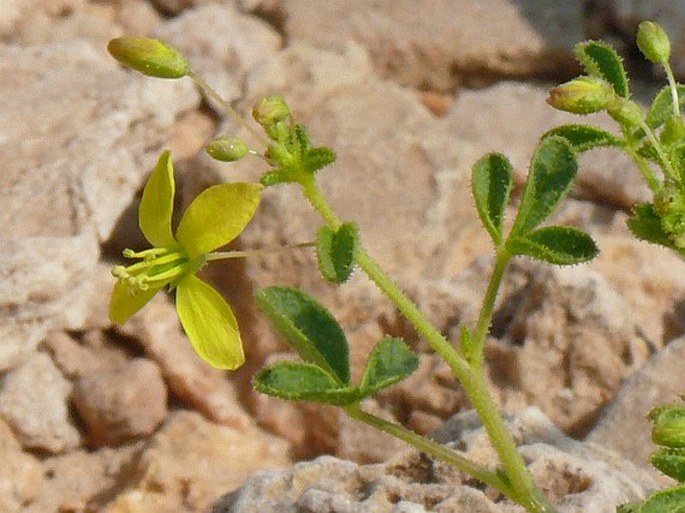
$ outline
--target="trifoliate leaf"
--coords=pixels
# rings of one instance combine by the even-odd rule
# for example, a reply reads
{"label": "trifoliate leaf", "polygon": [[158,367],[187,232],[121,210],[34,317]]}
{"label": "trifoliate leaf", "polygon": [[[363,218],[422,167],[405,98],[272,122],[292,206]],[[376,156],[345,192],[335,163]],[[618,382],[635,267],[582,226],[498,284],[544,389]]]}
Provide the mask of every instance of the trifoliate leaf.
{"label": "trifoliate leaf", "polygon": [[348,342],[342,329],[329,312],[312,297],[297,289],[286,287],[270,287],[256,291],[255,296],[257,304],[278,331],[303,360],[317,365],[335,377],[339,385],[349,385],[350,377]]}
{"label": "trifoliate leaf", "polygon": [[505,156],[496,153],[492,153],[482,158],[473,166],[471,183],[476,209],[483,224],[496,246],[502,242],[502,231],[505,209],[508,203],[513,181],[511,164]]}
{"label": "trifoliate leaf", "polygon": [[146,239],[155,247],[171,247],[176,244],[172,233],[171,225],[175,191],[175,187],[173,163],[168,149],[162,153],[144,188],[139,209],[139,226]]}
{"label": "trifoliate leaf", "polygon": [[253,386],[257,391],[286,400],[293,400],[312,401],[339,406],[344,406],[360,401],[360,394],[356,388],[340,386],[339,382],[331,375],[316,365],[308,363],[286,362],[280,362],[259,372],[253,377]]}
{"label": "trifoliate leaf", "polygon": [[241,366],[244,362],[244,353],[236,319],[230,307],[223,298],[216,290],[193,274],[189,274],[182,278],[176,286],[176,306],[180,321],[194,349],[200,357],[215,368],[233,370]]}
{"label": "trifoliate leaf", "polygon": [[616,94],[624,98],[628,98],[630,94],[629,91],[628,78],[620,57],[614,49],[609,45],[600,41],[586,41],[575,46],[575,53],[578,60],[588,74],[605,80],[611,84]]}
{"label": "trifoliate leaf", "polygon": [[578,154],[594,148],[606,146],[621,146],[622,144],[619,138],[608,132],[598,128],[580,124],[570,124],[553,128],[544,134],[540,140],[555,136],[564,138]]}
{"label": "trifoliate leaf", "polygon": [[521,236],[511,237],[506,241],[506,247],[513,255],[525,255],[543,261],[557,265],[570,265],[585,262],[595,257],[598,253],[598,248],[592,239],[587,233],[571,227],[563,226],[552,226],[539,229]]}
{"label": "trifoliate leaf", "polygon": [[532,158],[517,217],[511,231],[512,236],[523,235],[532,230],[549,216],[572,187],[577,171],[577,165],[575,155],[569,143],[564,139],[558,136],[552,136],[544,139],[540,142]]}
{"label": "trifoliate leaf", "polygon": [[253,183],[231,183],[212,186],[201,192],[191,203],[183,214],[176,233],[176,239],[191,259],[212,251],[230,242],[241,233],[252,218],[261,198],[262,185]]}
{"label": "trifoliate leaf", "polygon": [[358,233],[356,225],[352,223],[344,223],[335,231],[325,225],[317,232],[317,256],[319,269],[326,280],[335,283],[342,283],[348,279],[353,269],[355,256],[358,244]]}
{"label": "trifoliate leaf", "polygon": [[418,358],[411,350],[404,341],[398,338],[386,337],[377,344],[370,354],[360,387],[361,393],[366,397],[392,385],[412,374],[418,366]]}

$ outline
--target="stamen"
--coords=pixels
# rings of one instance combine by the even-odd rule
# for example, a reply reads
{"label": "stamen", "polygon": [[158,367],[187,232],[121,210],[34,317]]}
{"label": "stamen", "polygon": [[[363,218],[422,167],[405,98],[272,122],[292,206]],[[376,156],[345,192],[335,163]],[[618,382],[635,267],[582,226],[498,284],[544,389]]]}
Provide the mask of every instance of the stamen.
{"label": "stamen", "polygon": [[126,285],[131,295],[135,295],[137,291],[146,290],[155,285],[161,286],[172,281],[187,272],[190,266],[187,258],[183,253],[170,248],[151,248],[146,250],[138,252],[128,249],[124,251],[124,256],[128,258],[141,258],[141,260],[128,266],[117,265],[111,271],[113,276]]}

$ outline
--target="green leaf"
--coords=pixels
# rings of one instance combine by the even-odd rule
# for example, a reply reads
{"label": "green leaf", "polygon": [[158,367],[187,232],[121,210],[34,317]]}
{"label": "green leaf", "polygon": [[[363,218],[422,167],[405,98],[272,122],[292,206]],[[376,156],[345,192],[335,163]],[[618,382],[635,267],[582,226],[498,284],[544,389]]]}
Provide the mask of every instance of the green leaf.
{"label": "green leaf", "polygon": [[552,226],[539,229],[521,236],[511,237],[506,242],[507,249],[514,255],[524,255],[556,265],[570,265],[585,262],[595,257],[598,253],[598,248],[590,236],[581,230],[566,226]]}
{"label": "green leaf", "polygon": [[402,339],[390,337],[385,337],[375,346],[369,357],[360,387],[361,392],[365,398],[376,392],[392,385],[412,374],[418,366],[418,358]]}
{"label": "green leaf", "polygon": [[286,172],[280,169],[266,172],[260,177],[260,183],[265,187],[273,186],[282,183],[287,183],[292,181]]}
{"label": "green leaf", "polygon": [[670,489],[659,491],[649,496],[641,506],[638,513],[685,513],[685,486],[679,486]]}
{"label": "green leaf", "polygon": [[656,212],[653,204],[645,203],[635,205],[631,217],[627,220],[627,224],[630,230],[636,238],[673,249],[677,250],[667,233],[663,230],[661,218]]}
{"label": "green leaf", "polygon": [[180,321],[196,353],[209,364],[215,368],[233,370],[241,366],[244,362],[244,353],[236,319],[230,307],[219,293],[212,287],[191,273],[181,279],[177,285],[176,292],[176,306]]}
{"label": "green leaf", "polygon": [[563,138],[556,136],[551,136],[541,140],[532,158],[517,217],[511,231],[512,236],[523,235],[532,230],[549,216],[572,187],[577,170],[577,165],[575,155],[569,143]]}
{"label": "green leaf", "polygon": [[253,386],[258,391],[273,396],[288,400],[299,400],[312,401],[339,406],[343,406],[358,402],[360,398],[359,392],[356,388],[348,387],[341,387],[338,381],[331,375],[316,365],[308,363],[280,362],[270,367],[262,370],[253,377]]}
{"label": "green leaf", "polygon": [[328,165],[332,164],[336,159],[335,153],[330,149],[326,147],[316,147],[310,149],[307,151],[303,161],[303,165],[305,170],[310,173],[314,173]]}
{"label": "green leaf", "polygon": [[353,269],[355,256],[358,244],[358,233],[356,225],[352,223],[344,223],[335,231],[325,225],[317,232],[317,255],[319,268],[324,278],[333,283],[342,283],[348,279]]}
{"label": "green leaf", "polygon": [[628,98],[630,94],[627,75],[623,66],[621,57],[617,53],[610,45],[600,41],[586,41],[575,46],[575,53],[578,60],[585,70],[587,74],[606,80],[611,84],[616,94],[624,98]]}
{"label": "green leaf", "polygon": [[564,138],[577,153],[584,152],[597,147],[610,146],[622,146],[621,140],[612,134],[602,129],[580,124],[570,124],[553,128],[544,134],[541,139],[557,136]]}
{"label": "green leaf", "polygon": [[172,247],[176,245],[171,228],[171,224],[175,191],[174,173],[173,164],[169,150],[162,153],[144,188],[139,209],[139,226],[146,239],[155,247]]}
{"label": "green leaf", "polygon": [[616,513],[638,513],[640,512],[641,504],[639,503],[629,503],[617,507],[616,509]]}
{"label": "green leaf", "polygon": [[[671,117],[673,113],[671,90],[669,86],[664,86],[655,97],[650,108],[646,118],[646,123],[650,128],[655,129],[659,127],[665,123],[667,119]],[[676,87],[678,94],[679,106],[682,108],[685,103],[685,85],[678,84]]]}
{"label": "green leaf", "polygon": [[184,213],[177,229],[176,234],[177,241],[183,248],[191,259],[212,251],[228,243],[241,233],[252,218],[261,198],[262,185],[253,183],[230,183],[212,186],[204,190],[193,200]]}
{"label": "green leaf", "polygon": [[127,283],[121,281],[117,281],[114,286],[109,305],[109,319],[114,323],[123,324],[133,315],[149,302],[152,298],[165,284],[162,284],[156,287],[151,287],[146,290],[137,289],[133,295]]}
{"label": "green leaf", "polygon": [[480,159],[473,167],[471,185],[477,211],[484,226],[490,235],[496,246],[502,243],[502,231],[505,209],[508,203],[513,181],[511,164],[505,156],[495,153],[491,153]]}
{"label": "green leaf", "polygon": [[350,385],[349,352],[348,343],[344,333],[331,314],[312,297],[299,290],[289,287],[269,287],[256,291],[255,296],[256,302],[278,331],[304,360],[319,366],[335,377],[340,385]]}
{"label": "green leaf", "polygon": [[650,463],[664,474],[677,480],[680,482],[685,482],[685,449],[664,448],[654,452],[650,457]]}

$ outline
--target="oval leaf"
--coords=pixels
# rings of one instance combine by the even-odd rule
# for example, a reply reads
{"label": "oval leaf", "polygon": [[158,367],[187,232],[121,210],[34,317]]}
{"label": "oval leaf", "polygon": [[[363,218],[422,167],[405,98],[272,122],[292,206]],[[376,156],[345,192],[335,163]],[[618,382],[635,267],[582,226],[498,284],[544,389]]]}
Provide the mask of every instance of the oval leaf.
{"label": "oval leaf", "polygon": [[630,95],[627,75],[622,63],[622,59],[612,47],[604,42],[596,41],[588,41],[576,45],[575,50],[576,57],[585,70],[587,74],[609,81],[617,95],[626,98]]}
{"label": "oval leaf", "polygon": [[359,401],[359,393],[355,388],[341,387],[338,381],[328,373],[314,364],[290,362],[280,362],[270,367],[262,370],[253,377],[253,386],[258,391],[273,396],[289,400],[300,400],[313,401],[340,406],[348,405]]}
{"label": "oval leaf", "polygon": [[176,289],[176,306],[180,321],[196,353],[214,368],[234,370],[244,363],[244,353],[236,319],[230,307],[219,293],[209,285],[191,273],[180,280]]}
{"label": "oval leaf", "polygon": [[671,448],[658,450],[650,456],[650,463],[664,474],[681,482],[685,482],[685,449],[669,449]]}
{"label": "oval leaf", "polygon": [[214,250],[228,243],[241,233],[252,218],[260,201],[263,186],[253,183],[230,183],[212,186],[204,190],[193,200],[184,213],[177,229],[176,238],[191,259]]}
{"label": "oval leaf", "polygon": [[648,497],[639,509],[639,513],[685,513],[685,485],[673,488],[656,492]]}
{"label": "oval leaf", "polygon": [[361,393],[366,397],[392,385],[412,374],[418,366],[418,358],[411,350],[404,341],[398,338],[386,337],[376,345],[370,355],[360,387]]}
{"label": "oval leaf", "polygon": [[571,227],[561,226],[552,226],[539,229],[524,236],[509,238],[506,244],[507,249],[514,255],[524,255],[556,265],[570,265],[585,262],[595,257],[598,253],[598,248],[590,236],[586,233]]}
{"label": "oval leaf", "polygon": [[473,166],[471,184],[476,207],[480,218],[484,226],[490,235],[496,246],[502,243],[502,231],[505,209],[508,203],[513,181],[511,164],[505,156],[496,153],[492,153],[482,158]]}
{"label": "oval leaf", "polygon": [[176,244],[172,233],[171,226],[175,189],[173,162],[169,150],[162,153],[144,188],[139,208],[139,226],[146,239],[155,247],[171,247]]}
{"label": "oval leaf", "polygon": [[667,234],[663,229],[660,216],[656,212],[653,204],[643,203],[635,206],[631,217],[627,220],[627,224],[630,230],[636,238],[676,250],[677,249]]}
{"label": "oval leaf", "polygon": [[337,379],[339,385],[348,385],[350,381],[349,354],[348,343],[344,333],[332,315],[314,299],[301,291],[290,287],[271,287],[259,290],[255,294],[256,302],[278,331],[304,360],[317,365],[328,372]]}
{"label": "oval leaf", "polygon": [[532,230],[549,216],[572,187],[577,171],[577,165],[575,155],[569,143],[564,139],[558,136],[550,136],[540,142],[532,158],[528,176],[524,188],[518,214],[511,231],[512,236],[523,235]]}
{"label": "oval leaf", "polygon": [[581,124],[570,124],[557,127],[550,130],[543,135],[541,139],[557,136],[564,138],[576,152],[581,153],[597,147],[610,146],[621,146],[621,140],[605,130]]}
{"label": "oval leaf", "polygon": [[347,280],[350,276],[353,269],[355,256],[358,244],[358,233],[356,225],[349,223],[344,223],[335,231],[326,226],[322,227],[317,234],[317,256],[319,269],[326,280],[335,283],[341,283]]}

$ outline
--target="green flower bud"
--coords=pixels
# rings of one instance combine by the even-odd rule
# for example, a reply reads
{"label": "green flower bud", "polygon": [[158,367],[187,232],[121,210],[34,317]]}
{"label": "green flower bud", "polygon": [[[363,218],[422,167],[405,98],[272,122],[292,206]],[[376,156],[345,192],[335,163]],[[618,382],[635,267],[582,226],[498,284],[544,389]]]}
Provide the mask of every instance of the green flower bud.
{"label": "green flower bud", "polygon": [[214,138],[206,147],[205,150],[211,157],[217,160],[227,162],[233,162],[238,160],[245,156],[248,152],[248,147],[243,141],[237,138],[225,137]]}
{"label": "green flower bud", "polygon": [[657,23],[650,21],[645,21],[640,23],[637,34],[637,43],[638,47],[645,57],[653,63],[664,64],[668,62],[671,52],[671,46],[668,36],[662,27]]}
{"label": "green flower bud", "polygon": [[549,92],[549,96],[546,100],[548,104],[557,109],[577,114],[586,114],[603,111],[615,96],[610,84],[600,78],[583,76],[570,81],[553,88]]}
{"label": "green flower bud", "polygon": [[652,438],[655,444],[673,448],[685,448],[685,407],[669,406],[671,407],[663,407],[654,415],[650,414],[650,417],[654,424],[652,431]]}
{"label": "green flower bud", "polygon": [[615,97],[607,106],[607,112],[611,117],[622,125],[636,128],[640,127],[645,115],[643,111],[636,103],[621,97]]}
{"label": "green flower bud", "polygon": [[160,41],[154,39],[133,37],[119,37],[111,40],[107,47],[110,54],[120,63],[146,75],[159,78],[181,78],[188,73],[189,67],[185,57],[177,50]]}
{"label": "green flower bud", "polygon": [[271,126],[284,120],[290,116],[290,111],[283,97],[279,95],[271,95],[260,100],[253,108],[252,113],[255,120],[261,125],[266,127]]}

